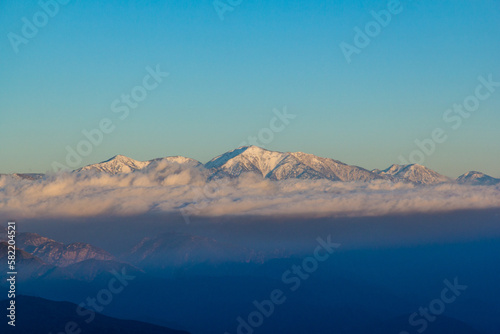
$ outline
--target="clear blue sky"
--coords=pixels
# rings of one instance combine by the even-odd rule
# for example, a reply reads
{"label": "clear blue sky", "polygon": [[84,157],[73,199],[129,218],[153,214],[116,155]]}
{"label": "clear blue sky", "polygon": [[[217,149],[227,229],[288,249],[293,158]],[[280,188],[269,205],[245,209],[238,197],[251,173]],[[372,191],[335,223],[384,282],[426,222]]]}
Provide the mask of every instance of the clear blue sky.
{"label": "clear blue sky", "polygon": [[[30,21],[41,8],[36,1],[3,0],[0,6],[0,173],[48,171],[53,161],[64,162],[68,145],[74,147],[84,138],[80,131],[97,127],[101,119],[110,117],[117,127],[80,164],[99,162],[119,153],[140,160],[172,155],[183,155],[206,162],[209,158],[236,147],[250,135],[255,135],[273,119],[273,109],[286,107],[297,117],[265,147],[274,150],[307,152],[370,168],[386,168],[402,155],[407,157],[416,147],[413,140],[428,138],[434,128],[444,128],[449,138],[424,160],[425,165],[449,176],[456,176],[470,170],[479,170],[500,178],[500,87],[456,130],[442,120],[444,111],[474,93],[480,75],[500,80],[500,2],[491,0],[401,1],[403,12],[392,16],[392,21],[348,64],[339,46],[343,42],[353,44],[355,26],[363,27],[373,19],[369,12],[387,9],[387,1],[304,1],[292,0],[270,1],[243,1],[220,19],[211,1],[94,1],[72,1],[60,7],[59,12],[15,53],[9,40],[9,32],[22,36],[23,16]],[[110,108],[112,102],[142,82],[147,67],[157,65],[171,74],[122,122]]]}

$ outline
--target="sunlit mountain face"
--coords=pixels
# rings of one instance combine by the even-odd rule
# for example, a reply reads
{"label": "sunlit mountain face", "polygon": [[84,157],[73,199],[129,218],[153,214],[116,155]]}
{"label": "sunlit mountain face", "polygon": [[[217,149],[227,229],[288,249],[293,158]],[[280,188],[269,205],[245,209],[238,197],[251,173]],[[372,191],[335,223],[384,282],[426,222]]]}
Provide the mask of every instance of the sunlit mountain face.
{"label": "sunlit mountain face", "polygon": [[[138,161],[121,155],[117,155],[106,161],[76,169],[73,173],[92,174],[104,173],[111,175],[127,174],[139,171],[154,172],[161,168],[174,173],[180,169],[197,168],[209,179],[227,177],[237,177],[246,173],[254,173],[266,179],[276,180],[297,179],[323,179],[347,182],[358,181],[387,180],[417,184],[462,183],[470,183],[487,185],[498,184],[500,180],[479,172],[467,172],[455,180],[440,174],[424,166],[417,164],[400,165],[394,164],[384,170],[375,170],[369,171],[360,167],[348,165],[337,160],[319,157],[314,155],[301,152],[280,152],[267,150],[256,146],[245,146],[230,151],[220,155],[203,164],[196,160],[180,156],[174,156],[144,161]],[[43,178],[44,174],[12,174],[3,176],[21,179],[35,180]]]}

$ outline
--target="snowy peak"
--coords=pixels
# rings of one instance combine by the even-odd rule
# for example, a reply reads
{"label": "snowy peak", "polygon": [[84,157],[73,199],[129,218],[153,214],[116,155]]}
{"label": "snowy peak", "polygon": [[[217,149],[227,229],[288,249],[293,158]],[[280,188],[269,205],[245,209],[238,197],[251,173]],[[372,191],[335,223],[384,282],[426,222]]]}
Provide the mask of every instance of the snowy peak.
{"label": "snowy peak", "polygon": [[216,177],[227,176],[236,177],[246,172],[254,172],[260,174],[264,177],[282,160],[288,155],[284,153],[266,150],[255,146],[244,146],[223,154],[213,159],[204,165],[206,168],[212,170]]}
{"label": "snowy peak", "polygon": [[244,146],[238,148],[222,154],[214,158],[205,164],[205,167],[210,169],[211,168],[219,168],[230,160],[236,157],[246,151],[249,147],[250,146]]}
{"label": "snowy peak", "polygon": [[310,154],[299,152],[291,153],[276,166],[268,176],[269,178],[277,180],[292,178],[309,179],[327,179],[335,181],[367,181],[381,178],[381,177],[362,168],[356,166],[352,166],[333,159],[320,157]]}
{"label": "snowy peak", "polygon": [[500,179],[494,178],[490,176],[480,172],[475,171],[471,171],[462,175],[457,178],[457,182],[461,184],[484,185],[491,185],[500,184]]}
{"label": "snowy peak", "polygon": [[247,160],[256,162],[260,161],[265,162],[268,160],[279,159],[283,158],[284,153],[279,152],[271,151],[255,146],[244,146],[227,152],[214,158],[204,165],[209,168],[218,168],[224,165],[234,159],[237,159],[237,161],[243,160]]}
{"label": "snowy peak", "polygon": [[144,162],[135,160],[122,155],[117,155],[112,158],[103,162],[96,164],[89,165],[82,168],[76,170],[75,172],[102,172],[114,175],[119,174],[130,173],[137,170],[140,170],[149,165],[150,161]]}
{"label": "snowy peak", "polygon": [[104,172],[112,175],[129,173],[144,169],[149,166],[179,164],[179,165],[184,164],[192,166],[202,165],[198,161],[180,156],[175,156],[150,160],[148,161],[138,161],[122,155],[117,155],[112,158],[101,163],[89,165],[79,169],[75,170],[75,172]]}
{"label": "snowy peak", "polygon": [[205,167],[212,171],[212,177],[221,177],[225,176],[236,177],[246,172],[254,172],[259,174],[266,178],[274,180],[295,179],[327,179],[337,181],[366,181],[381,178],[381,177],[362,168],[348,165],[336,160],[318,157],[314,155],[300,152],[288,152],[286,153],[266,150],[255,146],[247,146],[230,151],[215,158],[208,162]]}
{"label": "snowy peak", "polygon": [[406,182],[410,182],[418,184],[437,184],[451,181],[447,177],[440,174],[424,166],[417,164],[401,165],[393,164],[388,168],[382,171],[373,171],[380,175],[397,182],[399,181]]}
{"label": "snowy peak", "polygon": [[406,167],[411,166],[409,165],[401,165],[393,164],[388,168],[382,171],[381,172],[381,173],[390,175],[394,175],[400,172]]}

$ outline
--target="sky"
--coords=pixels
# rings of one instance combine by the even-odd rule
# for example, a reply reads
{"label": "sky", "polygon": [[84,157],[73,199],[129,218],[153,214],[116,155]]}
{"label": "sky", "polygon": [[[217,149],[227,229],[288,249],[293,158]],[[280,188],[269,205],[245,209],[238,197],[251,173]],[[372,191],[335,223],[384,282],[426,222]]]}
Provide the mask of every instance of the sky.
{"label": "sky", "polygon": [[[71,167],[67,161],[68,149],[76,151],[80,159],[72,160],[76,167],[103,161],[119,153],[141,161],[178,154],[205,162],[248,141],[249,136],[257,137],[257,144],[270,150],[307,152],[367,168],[385,168],[394,163],[417,162],[453,178],[474,169],[500,178],[500,86],[484,86],[484,81],[500,82],[499,1],[401,1],[398,6],[389,1],[300,1],[296,0],[266,1],[225,0],[215,1],[94,1],[23,1],[5,0],[0,3],[0,173],[51,171],[55,162]],[[107,130],[88,147],[80,143],[87,140],[82,132],[101,128]],[[473,103],[470,112],[461,114],[447,110],[466,101]],[[121,98],[134,93],[142,98],[128,108]],[[376,23],[373,13],[388,13],[393,12],[382,24]],[[275,117],[285,111],[295,117],[282,122]],[[355,52],[346,57],[346,45]],[[161,72],[156,81],[150,72]],[[479,88],[483,99],[475,98]]]}

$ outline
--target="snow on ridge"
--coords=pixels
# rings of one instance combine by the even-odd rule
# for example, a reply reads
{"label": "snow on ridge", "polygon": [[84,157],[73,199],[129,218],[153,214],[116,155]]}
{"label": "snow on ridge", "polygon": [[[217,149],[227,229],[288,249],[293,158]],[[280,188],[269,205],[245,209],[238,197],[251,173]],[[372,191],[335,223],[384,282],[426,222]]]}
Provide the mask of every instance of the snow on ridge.
{"label": "snow on ridge", "polygon": [[281,152],[271,151],[254,146],[249,146],[240,148],[228,152],[213,159],[204,166],[212,170],[214,177],[222,177],[226,176],[237,177],[243,173],[248,172],[254,172],[260,174],[265,178],[276,180],[280,180],[293,178],[304,179],[327,179],[337,181],[365,181],[383,178],[358,166],[351,166],[333,159],[319,157],[314,155],[301,152]]}
{"label": "snow on ridge", "polygon": [[201,164],[196,160],[180,156],[175,156],[156,159],[145,161],[140,161],[121,155],[117,155],[103,162],[86,166],[76,170],[73,172],[104,172],[112,175],[121,174],[125,174],[145,169],[147,167],[158,164],[162,162],[180,164],[189,164],[193,166]]}
{"label": "snow on ridge", "polygon": [[100,163],[96,164],[89,165],[76,170],[75,172],[84,172],[88,171],[97,172],[103,172],[108,173],[113,175],[118,174],[125,173],[129,173],[134,171],[143,169],[150,164],[150,161],[138,161],[128,157],[121,155],[116,155],[110,159]]}
{"label": "snow on ridge", "polygon": [[[142,170],[145,173],[156,173],[160,171],[163,177],[173,173],[179,173],[191,168],[195,168],[208,178],[209,180],[226,177],[236,178],[245,173],[255,173],[266,179],[272,180],[303,179],[314,180],[323,179],[346,182],[365,182],[380,179],[395,182],[409,182],[414,184],[427,185],[455,182],[460,184],[487,185],[494,185],[500,183],[500,180],[479,172],[471,171],[461,176],[455,181],[424,166],[417,164],[398,165],[394,164],[383,170],[375,169],[370,171],[358,166],[349,165],[337,160],[326,158],[303,152],[285,152],[273,151],[255,146],[242,146],[222,154],[203,164],[196,160],[181,156],[172,156],[144,161],[140,161],[121,155],[117,155],[103,162],[86,166],[74,171],[74,173],[86,172],[105,173],[112,175],[126,174]],[[20,176],[24,179],[34,180],[44,178],[43,174]]]}
{"label": "snow on ridge", "polygon": [[418,184],[437,184],[441,183],[450,182],[451,180],[447,177],[436,172],[424,166],[418,164],[414,164],[400,165],[394,164],[384,170],[374,170],[373,172],[390,179],[394,181],[412,182]]}
{"label": "snow on ridge", "polygon": [[493,185],[500,184],[500,179],[495,178],[485,174],[481,172],[474,171],[470,171],[462,175],[457,178],[457,182],[461,184],[484,185]]}

